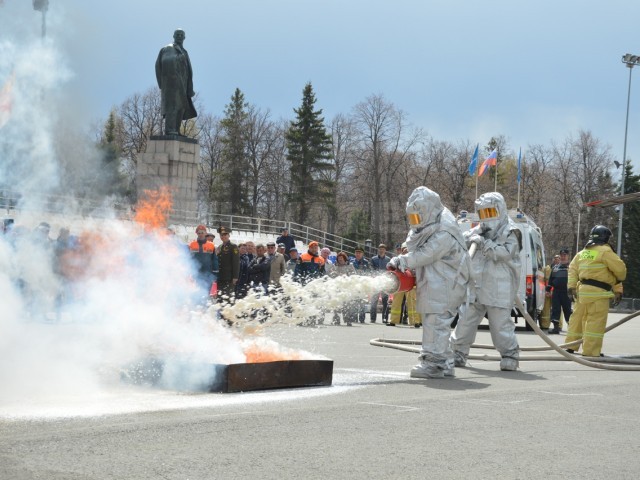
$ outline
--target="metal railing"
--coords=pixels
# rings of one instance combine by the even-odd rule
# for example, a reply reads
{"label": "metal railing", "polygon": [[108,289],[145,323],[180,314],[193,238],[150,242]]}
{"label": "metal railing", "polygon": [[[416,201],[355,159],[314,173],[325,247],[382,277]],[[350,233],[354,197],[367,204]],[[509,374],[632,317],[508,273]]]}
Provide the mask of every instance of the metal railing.
{"label": "metal railing", "polygon": [[[288,228],[290,234],[297,240],[307,244],[312,241],[318,241],[322,247],[326,246],[335,251],[344,251],[350,254],[354,253],[356,247],[361,246],[358,242],[305,225],[279,219],[272,219],[246,216],[219,214],[211,214],[201,215],[197,211],[173,210],[168,221],[175,226],[181,225],[187,228],[192,228],[201,223],[214,230],[222,226],[238,231],[252,232],[260,236],[279,236],[283,227]],[[0,190],[0,210],[8,216],[22,212],[37,212],[98,218],[119,218],[127,221],[132,218],[134,211],[131,206],[123,204],[115,200],[100,200],[88,197],[84,198],[78,198],[72,196],[29,194],[28,198],[15,192],[7,190]]]}
{"label": "metal railing", "polygon": [[610,311],[618,313],[626,313],[635,312],[640,310],[640,298],[632,298],[622,298],[620,302],[616,307],[611,307]]}
{"label": "metal railing", "polygon": [[119,201],[106,199],[100,200],[89,197],[82,198],[70,196],[48,194],[46,195],[32,193],[26,196],[8,190],[0,190],[0,210],[9,216],[14,212],[38,212],[60,214],[68,213],[81,216],[100,218],[129,218],[132,211],[130,206]]}
{"label": "metal railing", "polygon": [[176,212],[176,217],[181,219],[180,223],[195,227],[199,223],[203,223],[208,227],[215,230],[221,225],[237,231],[253,232],[260,236],[270,236],[277,237],[281,235],[282,228],[285,227],[289,230],[289,234],[297,240],[307,244],[312,241],[317,241],[323,247],[328,247],[335,251],[343,251],[352,254],[360,244],[353,240],[326,232],[309,226],[285,220],[235,215],[219,214],[210,214],[199,217],[195,212]]}

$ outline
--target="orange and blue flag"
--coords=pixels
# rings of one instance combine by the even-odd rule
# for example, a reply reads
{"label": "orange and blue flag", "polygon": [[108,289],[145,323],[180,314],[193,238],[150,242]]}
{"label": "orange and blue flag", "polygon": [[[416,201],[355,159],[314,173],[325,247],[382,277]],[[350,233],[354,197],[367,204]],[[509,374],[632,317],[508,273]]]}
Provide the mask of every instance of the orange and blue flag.
{"label": "orange and blue flag", "polygon": [[490,166],[496,166],[497,164],[497,151],[495,148],[484,161],[481,166],[479,171],[478,176],[482,176],[485,172]]}

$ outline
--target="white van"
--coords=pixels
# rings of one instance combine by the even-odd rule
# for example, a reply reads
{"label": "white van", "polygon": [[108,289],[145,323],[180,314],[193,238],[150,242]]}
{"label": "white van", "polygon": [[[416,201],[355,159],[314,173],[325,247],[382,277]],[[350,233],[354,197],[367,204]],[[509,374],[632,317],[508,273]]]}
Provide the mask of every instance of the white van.
{"label": "white van", "polygon": [[[527,307],[527,311],[531,317],[537,320],[545,302],[545,282],[544,278],[545,254],[544,246],[540,229],[530,217],[518,210],[509,210],[508,214],[518,227],[522,234],[521,263],[522,269],[520,281],[519,297]],[[461,211],[458,219],[458,223],[463,231],[468,230],[479,223],[477,215]],[[517,319],[524,315],[514,306],[512,314],[517,324]]]}

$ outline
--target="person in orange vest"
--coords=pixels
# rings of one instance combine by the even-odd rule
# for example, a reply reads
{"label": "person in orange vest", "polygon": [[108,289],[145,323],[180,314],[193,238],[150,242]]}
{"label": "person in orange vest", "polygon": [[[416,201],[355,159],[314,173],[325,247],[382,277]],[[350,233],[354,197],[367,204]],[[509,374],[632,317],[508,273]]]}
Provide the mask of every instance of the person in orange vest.
{"label": "person in orange vest", "polygon": [[[305,285],[315,279],[325,275],[325,261],[323,257],[319,255],[319,245],[317,241],[311,241],[308,246],[308,251],[301,255],[299,261],[295,266],[293,279]],[[324,324],[324,312],[323,314],[309,317],[302,322],[298,324],[299,326],[320,324]]]}
{"label": "person in orange vest", "polygon": [[208,298],[213,284],[216,280],[219,267],[214,243],[207,241],[207,228],[203,225],[197,225],[196,230],[197,238],[189,244],[189,249],[194,266],[195,274],[195,279],[199,290],[205,298]]}
{"label": "person in orange vest", "polygon": [[299,261],[294,270],[294,279],[295,279],[304,285],[305,284],[314,279],[325,275],[325,261],[323,257],[319,255],[319,244],[316,240],[309,243],[307,252],[301,255]]}

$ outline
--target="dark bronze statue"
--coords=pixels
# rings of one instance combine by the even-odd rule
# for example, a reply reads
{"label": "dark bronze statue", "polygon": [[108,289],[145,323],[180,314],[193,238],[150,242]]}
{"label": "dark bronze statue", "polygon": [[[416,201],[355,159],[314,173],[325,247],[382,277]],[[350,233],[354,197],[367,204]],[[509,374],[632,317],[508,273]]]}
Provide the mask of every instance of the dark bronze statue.
{"label": "dark bronze statue", "polygon": [[155,66],[157,82],[161,92],[161,110],[165,120],[164,131],[165,135],[180,135],[180,128],[183,120],[188,120],[197,116],[192,100],[194,95],[193,86],[192,69],[188,53],[183,47],[183,42],[185,38],[185,32],[181,29],[176,29],[173,36],[174,42],[161,49],[158,56]]}

